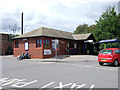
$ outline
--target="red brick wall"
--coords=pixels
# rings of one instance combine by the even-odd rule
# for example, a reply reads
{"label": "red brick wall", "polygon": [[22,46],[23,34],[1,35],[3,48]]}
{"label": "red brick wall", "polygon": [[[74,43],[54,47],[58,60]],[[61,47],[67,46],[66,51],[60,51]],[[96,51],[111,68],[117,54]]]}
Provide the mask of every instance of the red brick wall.
{"label": "red brick wall", "polygon": [[12,40],[10,39],[8,34],[0,34],[0,50],[1,50],[0,54],[4,55],[7,54],[12,54],[13,50],[12,52],[13,49],[12,44]]}
{"label": "red brick wall", "polygon": [[[23,41],[23,39],[18,39],[19,43],[19,48],[14,48],[14,56],[16,56],[21,55],[24,51],[24,53],[28,52],[31,56],[31,58],[41,58],[42,60],[43,56],[43,48],[42,47],[36,48],[36,42],[37,38],[33,39],[35,38],[30,38],[30,39]],[[28,41],[29,43],[29,50],[27,51],[25,51],[25,44],[24,46],[25,41]],[[15,45],[15,44],[14,42],[14,47]],[[13,41],[15,42],[15,40]]]}
{"label": "red brick wall", "polygon": [[[19,40],[19,48],[15,48],[14,49],[14,55],[15,57],[22,54],[24,51],[24,53],[28,52],[31,56],[31,58],[41,58],[39,59],[54,57],[55,55],[55,51],[52,50],[52,40],[55,40],[51,38],[30,38],[24,41],[22,40],[24,39],[17,39],[18,42]],[[66,50],[67,44],[67,40],[61,39],[59,39],[59,46],[58,55],[66,55],[67,54]],[[43,40],[50,40],[50,42],[51,46],[49,47],[43,47]],[[42,47],[36,48],[36,40],[38,39],[42,39]],[[25,41],[28,41],[29,43],[29,50],[27,51],[25,51],[25,44],[24,46]],[[51,55],[44,55],[44,49],[51,50]],[[15,41],[17,40],[14,40],[14,47],[15,47]]]}

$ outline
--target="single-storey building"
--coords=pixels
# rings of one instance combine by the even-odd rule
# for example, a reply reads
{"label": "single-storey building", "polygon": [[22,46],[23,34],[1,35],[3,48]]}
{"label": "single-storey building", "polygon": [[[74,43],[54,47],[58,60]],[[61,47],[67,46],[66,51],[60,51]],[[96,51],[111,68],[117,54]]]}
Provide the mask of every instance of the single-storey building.
{"label": "single-storey building", "polygon": [[39,59],[54,57],[55,55],[55,40],[57,40],[57,51],[58,55],[66,55],[67,53],[66,47],[67,48],[68,46],[69,50],[69,54],[92,54],[93,52],[93,48],[95,40],[96,41],[94,37],[91,33],[85,34],[75,34],[68,32],[58,30],[49,28],[42,27],[37,29],[24,34],[13,38],[14,42],[14,55],[15,57],[19,55],[24,52],[24,53],[28,52],[31,56],[31,58],[41,58]]}

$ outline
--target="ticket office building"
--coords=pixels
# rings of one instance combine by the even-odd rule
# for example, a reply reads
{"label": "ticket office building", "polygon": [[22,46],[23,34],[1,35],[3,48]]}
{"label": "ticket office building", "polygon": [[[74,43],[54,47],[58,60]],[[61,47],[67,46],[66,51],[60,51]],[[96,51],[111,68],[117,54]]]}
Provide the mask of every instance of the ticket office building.
{"label": "ticket office building", "polygon": [[67,55],[67,51],[66,49],[68,46],[69,50],[69,54],[91,54],[86,52],[88,51],[88,50],[92,52],[91,49],[92,51],[93,44],[92,44],[86,41],[92,40],[90,41],[95,42],[95,38],[94,37],[91,33],[85,34],[75,34],[68,32],[58,30],[49,28],[42,27],[37,29],[24,34],[13,38],[14,42],[14,55],[15,57],[22,54],[23,53],[24,53],[28,52],[31,56],[31,58],[41,58],[39,59],[54,57],[55,55],[55,40],[57,40],[57,54],[60,55]]}

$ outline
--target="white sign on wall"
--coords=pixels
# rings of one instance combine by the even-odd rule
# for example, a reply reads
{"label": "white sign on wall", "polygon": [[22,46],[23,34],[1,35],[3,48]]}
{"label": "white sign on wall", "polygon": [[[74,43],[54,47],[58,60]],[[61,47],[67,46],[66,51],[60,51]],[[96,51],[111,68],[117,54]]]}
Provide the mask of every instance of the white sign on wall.
{"label": "white sign on wall", "polygon": [[25,42],[25,50],[28,50],[29,48],[28,42]]}
{"label": "white sign on wall", "polygon": [[51,55],[51,50],[47,49],[44,49],[44,55]]}

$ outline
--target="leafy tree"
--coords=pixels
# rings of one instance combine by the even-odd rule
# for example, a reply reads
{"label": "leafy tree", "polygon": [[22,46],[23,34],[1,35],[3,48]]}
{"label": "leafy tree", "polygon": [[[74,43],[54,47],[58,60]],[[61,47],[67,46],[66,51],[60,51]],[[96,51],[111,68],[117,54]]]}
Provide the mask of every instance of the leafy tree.
{"label": "leafy tree", "polygon": [[97,22],[96,20],[97,24],[96,23],[97,30],[96,28],[94,35],[95,33],[95,37],[97,40],[98,41],[104,39],[102,40],[109,39],[113,39],[119,37],[120,37],[120,15],[117,15],[116,10],[115,12],[115,7],[111,7],[113,8],[109,7],[106,11],[107,12],[104,12],[101,16]]}
{"label": "leafy tree", "polygon": [[89,25],[86,24],[82,24],[84,25],[79,25],[74,32],[75,34],[79,34],[90,33],[94,34],[94,30],[96,29],[96,25],[87,26]]}
{"label": "leafy tree", "polygon": [[96,25],[92,25],[87,28],[87,33],[91,33],[94,34],[94,32],[96,29]]}
{"label": "leafy tree", "polygon": [[82,24],[84,25],[80,25],[75,29],[77,30],[73,32],[76,34],[80,34],[88,32],[87,31],[88,25],[86,24]]}
{"label": "leafy tree", "polygon": [[20,35],[16,35],[10,34],[9,35],[10,38],[15,37]]}

